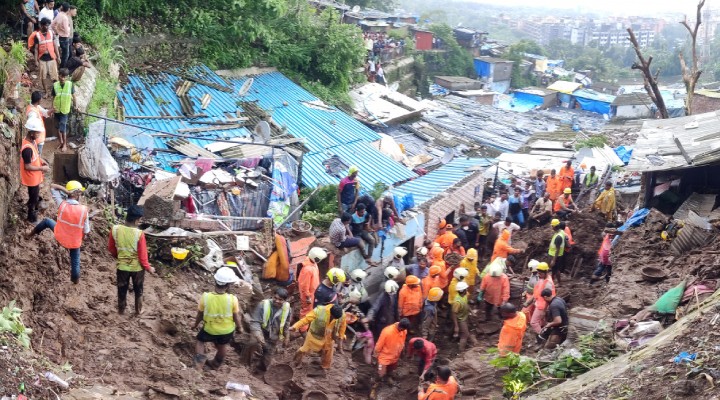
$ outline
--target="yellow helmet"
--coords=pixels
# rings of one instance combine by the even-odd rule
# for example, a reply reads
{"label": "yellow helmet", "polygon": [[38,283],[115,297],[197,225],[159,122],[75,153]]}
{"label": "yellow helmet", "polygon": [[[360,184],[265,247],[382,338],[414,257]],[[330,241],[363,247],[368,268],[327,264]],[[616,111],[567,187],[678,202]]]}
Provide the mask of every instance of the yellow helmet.
{"label": "yellow helmet", "polygon": [[66,187],[65,187],[68,192],[72,192],[80,190],[80,191],[84,191],[85,189],[80,182],[73,180],[66,182]]}
{"label": "yellow helmet", "polygon": [[564,194],[570,194],[572,193],[572,189],[570,188],[565,188],[563,191]]}
{"label": "yellow helmet", "polygon": [[442,298],[443,294],[444,294],[442,289],[438,287],[434,287],[429,290],[428,297],[428,301],[438,301]]}
{"label": "yellow helmet", "polygon": [[662,231],[661,234],[661,238],[664,240],[668,240],[668,238],[669,236],[667,231]]}
{"label": "yellow helmet", "polygon": [[551,226],[554,227],[559,225],[560,224],[560,220],[558,219],[552,219],[551,222]]}
{"label": "yellow helmet", "polygon": [[548,264],[545,262],[540,262],[537,267],[537,271],[547,272],[550,269]]}
{"label": "yellow helmet", "polygon": [[332,284],[340,283],[344,283],[346,280],[346,276],[343,270],[335,267],[328,270],[327,275],[326,275]]}

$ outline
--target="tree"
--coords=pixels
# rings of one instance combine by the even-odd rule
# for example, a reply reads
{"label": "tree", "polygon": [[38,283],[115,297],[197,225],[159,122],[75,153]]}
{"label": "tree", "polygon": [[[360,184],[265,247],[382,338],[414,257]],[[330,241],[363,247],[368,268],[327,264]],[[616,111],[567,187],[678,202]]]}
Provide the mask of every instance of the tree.
{"label": "tree", "polygon": [[440,58],[436,64],[438,65],[433,72],[446,75],[471,76],[473,68],[473,60],[469,52],[460,46],[455,38],[453,30],[448,24],[433,24],[428,28],[443,44],[445,52],[436,54]]}
{"label": "tree", "polygon": [[653,56],[650,56],[646,59],[642,53],[640,46],[631,27],[626,30],[629,35],[628,39],[632,44],[638,59],[630,68],[634,70],[639,70],[642,72],[644,79],[644,87],[649,96],[658,109],[660,113],[661,118],[665,119],[669,118],[668,112],[658,85],[659,69],[654,76],[651,71],[651,64],[653,60]]}
{"label": "tree", "polygon": [[701,76],[702,72],[699,68],[697,52],[697,45],[696,41],[699,28],[702,22],[701,19],[701,12],[706,0],[700,0],[697,6],[697,13],[694,27],[692,29],[687,20],[687,15],[681,23],[689,32],[692,42],[692,64],[689,68],[681,51],[678,55],[682,71],[682,75],[685,85],[687,93],[686,102],[686,115],[692,115],[692,102],[694,97],[694,93],[697,82]]}

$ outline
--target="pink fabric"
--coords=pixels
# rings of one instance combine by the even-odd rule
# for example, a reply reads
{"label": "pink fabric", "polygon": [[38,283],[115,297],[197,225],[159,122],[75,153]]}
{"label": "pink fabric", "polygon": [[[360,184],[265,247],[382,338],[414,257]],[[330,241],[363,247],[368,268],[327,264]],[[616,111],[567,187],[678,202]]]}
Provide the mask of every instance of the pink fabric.
{"label": "pink fabric", "polygon": [[713,293],[716,289],[716,285],[715,281],[701,281],[690,286],[686,288],[682,298],[681,303],[689,301],[695,297],[695,290],[697,290],[697,294],[700,295],[706,293]]}
{"label": "pink fabric", "polygon": [[530,324],[533,330],[537,334],[539,334],[546,323],[545,319],[546,311],[545,309],[539,309],[536,307],[532,315]]}

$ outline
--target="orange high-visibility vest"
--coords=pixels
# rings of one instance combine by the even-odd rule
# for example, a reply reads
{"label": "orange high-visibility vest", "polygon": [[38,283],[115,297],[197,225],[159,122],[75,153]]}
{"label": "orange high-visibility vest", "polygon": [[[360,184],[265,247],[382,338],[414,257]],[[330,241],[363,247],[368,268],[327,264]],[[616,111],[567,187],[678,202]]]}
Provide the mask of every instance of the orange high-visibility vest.
{"label": "orange high-visibility vest", "polygon": [[81,247],[83,236],[83,229],[88,216],[87,207],[79,204],[70,204],[64,201],[60,205],[58,211],[58,215],[54,232],[56,239],[60,245],[68,249],[74,249]]}
{"label": "orange high-visibility vest", "polygon": [[543,310],[547,308],[547,303],[541,295],[542,292],[546,287],[549,282],[551,284],[552,296],[556,295],[555,287],[551,277],[549,276],[542,280],[538,280],[533,290],[533,296],[535,299],[535,305],[536,309]]}
{"label": "orange high-visibility vest", "polygon": [[[32,171],[26,170],[24,160],[20,158],[21,183],[25,186],[31,187],[40,185],[44,179],[43,171]],[[28,148],[32,150],[32,156],[30,165],[38,167],[42,167],[42,163],[36,144],[25,139],[22,142],[21,152]]]}
{"label": "orange high-visibility vest", "polygon": [[[39,106],[35,106],[31,104],[26,107],[26,115],[29,117],[32,113],[36,114],[38,118],[42,121],[44,121],[44,118],[41,111],[40,112]],[[44,144],[46,137],[46,132],[44,124],[35,141],[37,145],[38,144]]]}
{"label": "orange high-visibility vest", "polygon": [[401,317],[418,315],[422,311],[423,303],[423,294],[422,290],[419,286],[412,288],[405,284],[398,294],[398,310]]}
{"label": "orange high-visibility vest", "polygon": [[562,195],[555,201],[553,209],[554,212],[557,212],[563,209],[562,208],[561,204],[565,206],[566,207],[569,205],[572,198],[571,196],[568,196],[567,201],[564,195]]}
{"label": "orange high-visibility vest", "polygon": [[52,59],[52,60],[56,60],[56,56],[54,46],[54,40],[52,32],[48,30],[44,37],[40,31],[38,31],[36,37],[38,48],[38,57],[40,57],[46,53],[48,53]]}
{"label": "orange high-visibility vest", "polygon": [[521,312],[514,317],[503,321],[503,326],[499,336],[498,346],[499,354],[504,357],[509,352],[519,354],[522,347],[522,342],[527,326],[526,315]]}

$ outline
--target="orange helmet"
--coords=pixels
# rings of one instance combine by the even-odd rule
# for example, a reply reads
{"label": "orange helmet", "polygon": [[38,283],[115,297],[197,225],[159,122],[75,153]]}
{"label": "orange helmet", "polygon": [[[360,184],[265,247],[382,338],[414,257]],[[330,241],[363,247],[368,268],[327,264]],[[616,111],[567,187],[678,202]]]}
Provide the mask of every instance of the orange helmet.
{"label": "orange helmet", "polygon": [[438,225],[438,229],[442,229],[446,227],[447,223],[445,219],[440,219]]}
{"label": "orange helmet", "polygon": [[431,255],[434,261],[435,260],[441,260],[443,259],[444,251],[442,247],[433,247],[431,251]]}
{"label": "orange helmet", "polygon": [[441,267],[437,265],[434,265],[429,268],[429,275],[431,276],[435,276],[439,275],[442,271],[442,269]]}
{"label": "orange helmet", "polygon": [[510,239],[511,235],[510,231],[504,228],[501,234],[501,239],[506,240],[506,241]]}
{"label": "orange helmet", "polygon": [[405,280],[405,284],[408,285],[419,285],[420,283],[420,279],[416,276],[412,275],[408,275]]}
{"label": "orange helmet", "polygon": [[428,300],[431,301],[438,301],[442,298],[443,294],[443,290],[442,289],[437,287],[434,287],[429,290],[428,296]]}

